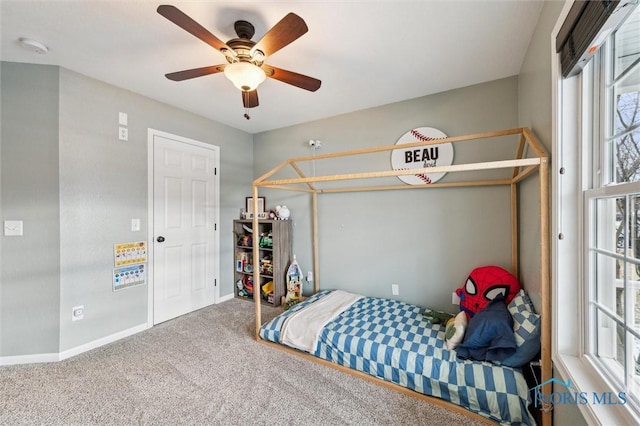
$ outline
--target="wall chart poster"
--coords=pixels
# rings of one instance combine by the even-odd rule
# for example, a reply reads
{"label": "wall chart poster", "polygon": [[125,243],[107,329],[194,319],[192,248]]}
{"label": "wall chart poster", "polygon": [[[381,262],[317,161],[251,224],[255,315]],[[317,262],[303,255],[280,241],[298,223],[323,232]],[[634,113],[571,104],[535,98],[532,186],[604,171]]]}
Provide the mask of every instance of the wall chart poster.
{"label": "wall chart poster", "polygon": [[113,290],[114,292],[119,290],[145,284],[146,282],[146,269],[144,264],[138,264],[140,265],[135,265],[116,268],[113,271]]}
{"label": "wall chart poster", "polygon": [[[396,144],[399,148],[391,151],[391,164],[393,170],[407,170],[441,166],[450,166],[453,162],[454,152],[452,143],[432,144],[419,147],[406,148],[402,149],[400,145],[422,141],[426,142],[439,139],[443,139],[448,136],[438,129],[430,127],[419,127],[409,131],[399,138]],[[443,178],[446,173],[416,173],[416,174],[397,176],[400,180],[410,185],[422,185],[434,183]]]}
{"label": "wall chart poster", "polygon": [[141,242],[120,243],[114,245],[114,265],[116,268],[121,266],[147,262],[147,245],[146,241],[139,241]]}

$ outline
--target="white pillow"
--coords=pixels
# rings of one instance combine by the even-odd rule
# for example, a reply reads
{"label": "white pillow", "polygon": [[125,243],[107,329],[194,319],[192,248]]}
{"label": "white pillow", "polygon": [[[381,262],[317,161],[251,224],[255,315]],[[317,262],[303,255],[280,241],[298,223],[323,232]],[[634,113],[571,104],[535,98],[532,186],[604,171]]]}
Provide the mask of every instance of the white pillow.
{"label": "white pillow", "polygon": [[448,349],[451,350],[455,349],[463,340],[465,332],[468,322],[465,312],[462,311],[448,321],[447,320],[445,335],[445,342]]}

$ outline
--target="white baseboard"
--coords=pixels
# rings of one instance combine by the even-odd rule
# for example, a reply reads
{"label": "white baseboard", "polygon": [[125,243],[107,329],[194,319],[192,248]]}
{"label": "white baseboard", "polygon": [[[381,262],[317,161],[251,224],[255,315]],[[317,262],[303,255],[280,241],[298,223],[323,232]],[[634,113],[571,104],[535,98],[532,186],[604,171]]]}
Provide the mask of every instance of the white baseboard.
{"label": "white baseboard", "polygon": [[[146,323],[133,327],[95,340],[67,350],[57,353],[36,354],[12,356],[0,357],[0,366],[14,365],[19,364],[43,363],[58,362],[121,339],[138,333],[152,327]],[[234,299],[234,294],[232,293],[220,297],[217,303],[222,303]]]}
{"label": "white baseboard", "polygon": [[64,351],[59,353],[38,354],[0,357],[0,366],[7,365],[39,363],[58,362],[102,346],[132,335],[136,334],[149,328],[148,324],[144,323],[134,327],[112,334]]}
{"label": "white baseboard", "polygon": [[16,356],[12,356],[0,357],[0,366],[4,366],[20,364],[42,363],[46,363],[55,362],[59,361],[59,353],[48,353],[46,354],[20,355]]}
{"label": "white baseboard", "polygon": [[103,337],[79,346],[60,352],[59,356],[59,360],[63,360],[102,346],[132,335],[136,334],[149,328],[148,323],[144,323],[126,330],[121,331],[108,336]]}
{"label": "white baseboard", "polygon": [[234,298],[234,294],[233,293],[223,296],[221,296],[216,304],[222,303],[232,299]]}

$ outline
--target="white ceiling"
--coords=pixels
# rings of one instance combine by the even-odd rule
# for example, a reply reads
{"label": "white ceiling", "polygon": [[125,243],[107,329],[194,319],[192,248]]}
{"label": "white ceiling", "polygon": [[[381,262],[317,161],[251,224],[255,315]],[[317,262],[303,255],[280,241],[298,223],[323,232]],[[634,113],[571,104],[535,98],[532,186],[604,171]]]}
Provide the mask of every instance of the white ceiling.
{"label": "white ceiling", "polygon": [[[198,114],[250,133],[255,133],[430,94],[519,74],[522,62],[543,4],[541,0],[445,1],[326,0],[322,1],[121,1],[15,1],[1,0],[1,35],[0,58],[4,61],[57,65]],[[236,38],[232,23],[240,19],[251,21],[256,28],[255,41],[290,11],[306,20],[310,32],[266,59],[267,64],[320,79],[323,85],[314,94],[269,78],[259,88],[260,106],[249,110],[250,120],[245,119],[240,93],[222,73],[174,83],[164,77],[165,73],[225,63],[223,55],[158,14],[156,10],[159,4],[173,4],[223,41]],[[21,48],[18,41],[21,36],[35,39],[49,46],[50,52],[43,56]]]}

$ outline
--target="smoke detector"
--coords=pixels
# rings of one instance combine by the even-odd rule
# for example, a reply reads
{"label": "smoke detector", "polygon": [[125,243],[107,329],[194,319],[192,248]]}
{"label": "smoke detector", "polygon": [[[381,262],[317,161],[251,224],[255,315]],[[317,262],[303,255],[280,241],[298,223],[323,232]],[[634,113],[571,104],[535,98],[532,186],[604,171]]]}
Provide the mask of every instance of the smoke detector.
{"label": "smoke detector", "polygon": [[45,54],[50,50],[47,46],[40,42],[32,39],[26,38],[20,38],[18,41],[22,47],[30,51],[40,54]]}

